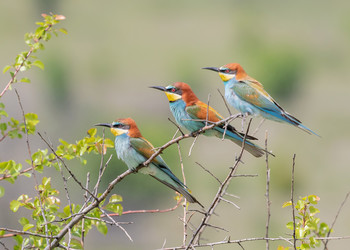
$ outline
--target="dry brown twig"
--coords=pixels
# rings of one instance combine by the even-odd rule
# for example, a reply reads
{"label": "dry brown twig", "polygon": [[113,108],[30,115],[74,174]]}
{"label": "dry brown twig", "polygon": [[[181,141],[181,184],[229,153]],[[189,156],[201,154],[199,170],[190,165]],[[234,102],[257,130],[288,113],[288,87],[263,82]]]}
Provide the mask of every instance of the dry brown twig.
{"label": "dry brown twig", "polygon": [[[200,244],[196,244],[192,245],[192,249],[203,248],[211,247],[212,248],[215,246],[231,244],[238,244],[242,247],[241,243],[247,242],[262,241],[286,241],[288,242],[293,241],[293,238],[288,238],[278,237],[274,238],[258,237],[254,237],[250,238],[245,238],[236,240],[232,240],[229,238],[225,239],[221,241],[208,243]],[[315,237],[315,240],[327,240],[325,239],[332,240],[341,240],[350,239],[350,234],[349,236],[335,237]],[[175,250],[186,249],[186,247],[180,246],[181,247],[160,248],[163,250]],[[302,240],[308,240],[308,238],[302,238],[304,239],[299,239]]]}
{"label": "dry brown twig", "polygon": [[[332,230],[333,229],[339,215],[348,198],[350,194],[350,192],[348,192],[345,197],[339,208],[335,217],[330,228],[328,233],[327,234],[327,238],[329,237]],[[324,245],[324,249],[326,250],[328,249],[327,245],[329,241],[329,239],[326,239]]]}
{"label": "dry brown twig", "polygon": [[[270,195],[269,191],[270,185],[270,171],[268,159],[268,155],[266,152],[265,156],[266,166],[266,192],[265,197],[266,195],[267,214],[266,227],[266,232],[265,237],[268,239],[269,237],[269,226],[271,214],[270,207],[271,206]],[[267,151],[268,132],[266,130],[265,135],[265,150]],[[266,240],[266,250],[270,249],[269,248],[269,241],[270,240]]]}
{"label": "dry brown twig", "polygon": [[220,202],[222,197],[226,192],[226,190],[230,181],[233,177],[244,151],[245,142],[246,138],[246,135],[249,131],[251,121],[250,119],[246,133],[244,137],[241,151],[233,166],[230,170],[226,178],[222,183],[219,188],[212,202],[207,211],[202,219],[202,220],[186,247],[186,249],[190,249],[193,245],[199,242],[200,236],[203,231],[208,223],[209,220],[213,214],[217,206]]}

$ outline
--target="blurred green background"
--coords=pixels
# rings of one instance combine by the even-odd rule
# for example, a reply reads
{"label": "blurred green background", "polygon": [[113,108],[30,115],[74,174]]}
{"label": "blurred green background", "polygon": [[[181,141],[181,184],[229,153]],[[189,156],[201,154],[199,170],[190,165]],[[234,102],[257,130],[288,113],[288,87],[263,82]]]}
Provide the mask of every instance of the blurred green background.
{"label": "blurred green background", "polygon": [[[0,2],[1,67],[13,62],[15,55],[27,48],[23,40],[24,33],[35,30],[35,22],[41,20],[40,13],[63,14],[67,19],[59,25],[68,29],[68,35],[61,34],[46,44],[46,49],[38,55],[45,65],[45,72],[35,68],[28,73],[32,84],[16,84],[27,112],[38,113],[40,122],[37,130],[47,134],[56,146],[60,138],[72,143],[86,135],[86,131],[96,123],[108,122],[121,117],[135,118],[143,135],[156,146],[161,146],[171,138],[177,129],[166,119],[171,116],[165,95],[147,87],[154,85],[167,85],[176,81],[188,82],[200,99],[206,102],[210,93],[210,103],[223,115],[229,115],[217,90],[224,91],[219,75],[200,69],[209,66],[219,66],[232,62],[239,62],[251,76],[259,80],[279,104],[322,137],[311,136],[292,126],[266,121],[258,132],[259,144],[264,145],[265,131],[268,131],[268,145],[277,157],[269,159],[271,170],[271,237],[286,236],[287,231],[285,224],[292,219],[290,208],[282,208],[282,203],[290,199],[290,186],[292,157],[296,152],[295,197],[317,194],[321,199],[319,205],[321,221],[331,224],[340,204],[350,189],[350,134],[349,130],[350,114],[348,106],[350,53],[350,3],[346,1],[232,1],[166,1],[159,0],[141,1],[19,0]],[[210,241],[221,241],[228,235],[233,239],[265,236],[266,207],[265,202],[265,161],[245,154],[244,164],[239,166],[238,174],[259,174],[254,178],[234,178],[228,190],[241,198],[232,200],[241,207],[240,211],[226,202],[220,205],[210,223],[228,229],[229,233],[207,228],[203,236]],[[86,249],[151,249],[163,247],[180,246],[182,242],[182,209],[166,214],[136,215],[121,217],[117,221],[133,221],[126,228],[135,241],[131,243],[119,229],[112,228],[106,237],[94,230],[87,236]],[[208,207],[217,190],[217,182],[194,163],[199,162],[222,180],[240,149],[232,143],[212,138],[199,137],[190,157],[187,156],[192,140],[182,141],[181,148],[188,185],[201,203]],[[172,191],[147,176],[131,175],[112,190],[124,197],[124,210],[167,208],[175,204]],[[1,201],[0,225],[8,227],[17,227],[18,214],[13,214],[8,207],[9,201],[25,192],[33,192],[34,180],[22,179],[14,185],[6,184],[6,194]],[[2,160],[16,159],[23,162],[27,156],[25,140],[8,140],[1,145],[0,156]],[[345,204],[334,229],[333,236],[350,235],[350,202]],[[96,178],[100,160],[99,156],[91,156],[87,167],[73,162],[69,164],[84,181],[87,172],[91,172],[93,182]],[[181,176],[177,147],[173,146],[164,152],[163,157],[177,175]],[[15,94],[12,90],[2,98],[10,115],[22,119]],[[103,187],[127,167],[114,156],[104,180]],[[330,249],[347,249],[349,240],[329,242]],[[265,242],[243,243],[244,249],[264,249]],[[62,186],[62,177],[52,170],[53,185]],[[32,148],[45,148],[44,144],[37,138],[32,138]],[[9,80],[8,75],[0,75],[1,90]],[[215,247],[215,249],[242,249],[237,245]],[[76,202],[82,201],[83,197],[78,193],[73,196]],[[284,242],[272,242],[272,250],[279,244],[289,246]],[[66,202],[64,190],[61,190],[62,203]],[[200,220],[199,216],[192,221],[195,227]],[[261,121],[254,118],[253,129]],[[240,129],[240,120],[232,123]],[[107,155],[115,153],[110,148]],[[77,189],[73,182],[71,190]],[[113,138],[107,130],[106,136]]]}

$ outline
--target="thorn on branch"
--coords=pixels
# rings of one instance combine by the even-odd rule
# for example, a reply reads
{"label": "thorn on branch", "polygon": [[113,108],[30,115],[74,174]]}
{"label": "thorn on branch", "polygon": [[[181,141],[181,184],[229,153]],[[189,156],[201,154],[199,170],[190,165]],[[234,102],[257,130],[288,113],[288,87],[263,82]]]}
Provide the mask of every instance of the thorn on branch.
{"label": "thorn on branch", "polygon": [[222,185],[222,183],[216,176],[203,166],[199,163],[197,162],[195,162],[196,164],[200,166],[203,170],[210,174],[216,181],[218,181],[219,184]]}

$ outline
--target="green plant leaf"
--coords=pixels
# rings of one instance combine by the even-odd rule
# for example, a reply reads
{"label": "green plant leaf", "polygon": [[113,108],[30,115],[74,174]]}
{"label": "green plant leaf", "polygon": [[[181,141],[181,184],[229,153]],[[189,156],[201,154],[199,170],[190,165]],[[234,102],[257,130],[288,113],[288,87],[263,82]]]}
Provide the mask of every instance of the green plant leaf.
{"label": "green plant leaf", "polygon": [[95,128],[90,128],[87,132],[89,136],[90,134],[90,137],[94,137],[96,135],[97,129]]}
{"label": "green plant leaf", "polygon": [[287,201],[283,203],[282,208],[284,208],[288,206],[291,206],[292,204],[292,202],[291,201]]}
{"label": "green plant leaf", "polygon": [[4,67],[3,70],[3,74],[7,72],[12,66],[10,65],[8,65]]}
{"label": "green plant leaf", "polygon": [[[5,123],[0,123],[0,130],[3,131],[7,130],[7,124]],[[1,116],[1,112],[0,110],[0,114]]]}
{"label": "green plant leaf", "polygon": [[287,228],[291,230],[293,230],[294,226],[293,222],[288,222],[286,225]]}
{"label": "green plant leaf", "polygon": [[33,62],[32,65],[33,65],[43,70],[44,70],[44,64],[39,60],[37,60]]}
{"label": "green plant leaf", "polygon": [[75,239],[77,238],[72,238],[70,244],[70,248],[68,249],[83,249],[83,247],[80,241],[81,240]]}
{"label": "green plant leaf", "polygon": [[31,82],[29,78],[23,77],[25,78],[21,78],[20,81],[20,82],[24,82],[29,83]]}
{"label": "green plant leaf", "polygon": [[311,215],[313,215],[320,212],[319,209],[315,208],[314,206],[310,206],[309,209]]}
{"label": "green plant leaf", "polygon": [[320,199],[318,196],[314,195],[310,195],[309,194],[308,199],[311,204],[317,204]]}
{"label": "green plant leaf", "polygon": [[46,187],[49,183],[50,185],[51,177],[43,177],[42,182],[42,184]]}
{"label": "green plant leaf", "polygon": [[10,208],[13,212],[17,212],[21,204],[19,201],[15,200],[14,200],[10,202]]}
{"label": "green plant leaf", "polygon": [[35,226],[32,224],[27,224],[23,227],[23,231],[27,231]]}
{"label": "green plant leaf", "polygon": [[105,210],[106,209],[113,212],[118,214],[121,215],[123,211],[123,208],[121,204],[110,204],[112,203],[108,204],[105,206]]}
{"label": "green plant leaf", "polygon": [[64,28],[60,28],[59,31],[65,34],[68,34],[68,31]]}
{"label": "green plant leaf", "polygon": [[122,202],[123,200],[122,196],[115,194],[113,194],[109,199],[109,203],[115,203]]}
{"label": "green plant leaf", "polygon": [[23,226],[26,226],[24,225],[29,224],[29,220],[25,217],[23,217],[19,219],[19,223]]}
{"label": "green plant leaf", "polygon": [[108,229],[105,223],[103,222],[98,221],[96,224],[96,226],[99,232],[105,235],[108,233]]}

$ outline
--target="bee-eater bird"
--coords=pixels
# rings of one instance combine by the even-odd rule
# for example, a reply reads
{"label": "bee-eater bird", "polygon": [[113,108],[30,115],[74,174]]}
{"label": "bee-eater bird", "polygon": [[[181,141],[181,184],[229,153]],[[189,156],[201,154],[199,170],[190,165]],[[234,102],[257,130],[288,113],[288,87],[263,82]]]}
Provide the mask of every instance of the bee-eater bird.
{"label": "bee-eater bird", "polygon": [[280,122],[285,122],[295,126],[310,134],[318,135],[310,129],[303,125],[300,120],[285,111],[264,89],[262,84],[247,74],[239,63],[230,63],[219,68],[215,67],[206,67],[202,69],[217,71],[225,86],[225,97],[228,103],[243,114],[244,116],[249,115],[260,115],[264,118]]}
{"label": "bee-eater bird", "polygon": [[[152,144],[145,139],[141,134],[134,120],[130,118],[123,119],[118,119],[111,124],[105,123],[96,124],[96,126],[102,126],[109,127],[112,133],[116,136],[115,141],[115,148],[118,158],[124,161],[130,170],[134,171],[138,166],[142,164],[156,152]],[[139,172],[149,175],[184,196],[189,202],[198,204],[203,207],[187,190],[187,188],[171,171],[160,155],[157,155],[148,166],[139,169]]]}
{"label": "bee-eater bird", "polygon": [[[199,100],[188,84],[181,82],[177,82],[173,85],[170,85],[166,87],[158,86],[153,86],[151,87],[165,92],[169,102],[170,109],[177,123],[191,132],[195,132],[202,128],[206,125],[206,119],[210,122],[217,122],[224,119],[220,114],[211,107]],[[232,126],[228,125],[225,132],[224,123],[223,125],[215,126],[213,129],[205,131],[204,135],[209,136],[215,136],[223,139],[224,132],[226,138],[241,146],[244,139],[244,134],[240,133]],[[266,151],[248,140],[246,140],[244,149],[256,157],[261,157]],[[255,140],[257,138],[247,135],[246,139]],[[197,121],[202,120],[204,121]]]}

